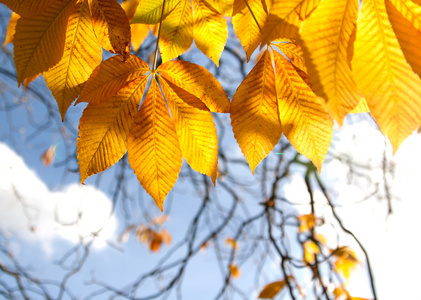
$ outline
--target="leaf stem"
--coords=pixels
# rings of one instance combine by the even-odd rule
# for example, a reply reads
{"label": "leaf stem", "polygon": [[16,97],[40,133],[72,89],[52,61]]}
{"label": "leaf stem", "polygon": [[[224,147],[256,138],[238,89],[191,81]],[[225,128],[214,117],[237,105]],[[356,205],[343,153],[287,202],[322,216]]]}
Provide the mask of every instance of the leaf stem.
{"label": "leaf stem", "polygon": [[166,0],[163,0],[161,15],[158,31],[158,33],[156,43],[156,47],[154,55],[153,64],[152,73],[155,73],[157,60],[157,55],[159,46],[159,42],[161,30],[163,18],[164,13],[164,9]]}
{"label": "leaf stem", "polygon": [[252,10],[247,1],[248,0],[244,0],[245,3],[253,18],[256,24],[259,29],[260,33],[263,34],[262,28],[260,26]]}

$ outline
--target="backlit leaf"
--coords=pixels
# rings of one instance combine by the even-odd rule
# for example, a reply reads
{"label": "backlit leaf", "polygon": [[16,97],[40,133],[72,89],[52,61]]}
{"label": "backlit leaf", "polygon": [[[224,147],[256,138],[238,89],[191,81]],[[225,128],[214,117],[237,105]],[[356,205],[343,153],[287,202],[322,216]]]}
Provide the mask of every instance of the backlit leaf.
{"label": "backlit leaf", "polygon": [[393,30],[397,37],[402,51],[407,61],[411,66],[414,72],[421,76],[421,58],[419,54],[419,50],[421,47],[421,6],[414,3],[414,2],[407,0],[385,0],[387,11]]}
{"label": "backlit leaf", "polygon": [[135,121],[128,140],[128,154],[130,164],[136,174],[138,179],[146,191],[150,194],[157,204],[160,209],[163,210],[163,204],[166,196],[175,184],[182,165],[182,156],[174,123],[169,113],[167,106],[159,88],[157,81],[153,79],[147,95],[142,105],[135,118]]}
{"label": "backlit leaf", "polygon": [[207,2],[216,10],[221,14],[225,16],[232,16],[232,13],[234,0],[208,0]]}
{"label": "backlit leaf", "polygon": [[212,112],[228,113],[230,108],[230,102],[224,90],[221,85],[209,71],[199,65],[190,63],[191,62],[176,60],[178,61],[173,61],[162,64],[158,69],[159,74],[168,81],[181,88],[200,99],[209,109]]}
{"label": "backlit leaf", "polygon": [[47,70],[51,67],[58,63],[63,55],[66,35],[67,22],[75,7],[76,0],[68,0],[64,1],[57,1],[40,15],[34,18],[20,18],[17,23],[16,32],[14,39],[14,59],[17,72],[18,84],[21,84],[24,79],[38,74]]}
{"label": "backlit leaf", "polygon": [[262,41],[264,45],[271,41],[281,38],[295,38],[302,25],[302,23],[315,9],[321,0],[287,0],[285,1],[274,1],[268,17],[263,29],[263,34]]}
{"label": "backlit leaf", "polygon": [[233,129],[234,135],[253,173],[256,167],[272,150],[282,135],[281,124],[278,114],[276,89],[274,89],[275,83],[275,76],[269,51],[265,51],[261,58],[255,66],[240,85],[233,98],[230,112],[231,114],[231,122]]}
{"label": "backlit leaf", "polygon": [[421,80],[412,70],[406,61],[389,21],[384,1],[378,0],[363,1],[357,25],[357,30],[352,63],[353,74],[359,88],[363,93],[372,114],[379,126],[381,131],[388,137],[393,147],[395,153],[402,142],[415,130],[421,125],[421,103],[418,98],[421,93]]}
{"label": "backlit leaf", "polygon": [[130,55],[126,61],[123,61],[122,57],[116,56],[110,58],[103,62],[96,68],[94,70],[86,83],[76,104],[81,102],[98,103],[106,100],[114,95],[125,85],[127,81],[131,81],[141,75],[143,75],[150,71],[148,64],[136,56]]}
{"label": "backlit leaf", "polygon": [[267,13],[265,10],[265,5],[264,0],[235,0],[234,3],[233,14],[233,18],[232,22],[237,36],[243,46],[247,56],[247,60],[249,61],[252,54],[257,47],[261,43],[262,37],[262,30],[267,18]]}
{"label": "backlit leaf", "polygon": [[219,13],[204,0],[194,0],[193,3],[194,25],[194,39],[197,47],[206,55],[218,66],[219,64],[219,59],[224,48],[228,34],[227,24],[223,16]]}
{"label": "backlit leaf", "polygon": [[334,266],[336,271],[340,273],[348,280],[350,277],[351,272],[356,268],[359,263],[359,261],[356,255],[353,250],[347,247],[343,247],[334,251],[332,254],[336,257],[336,260]]}
{"label": "backlit leaf", "polygon": [[286,280],[280,280],[282,281],[277,281],[269,284],[264,287],[260,293],[258,297],[260,299],[273,299],[286,285]]}
{"label": "backlit leaf", "polygon": [[130,131],[146,85],[147,77],[140,77],[128,83],[113,97],[100,103],[91,103],[86,107],[80,120],[79,129],[79,136],[77,144],[78,159],[82,184],[88,176],[104,171],[119,160],[124,155],[127,150],[127,140]]}
{"label": "backlit leaf", "polygon": [[[155,24],[160,22],[162,12],[162,8],[163,0],[142,0],[141,4],[137,6],[137,7],[132,20],[132,23]],[[166,0],[165,2],[164,13],[163,18],[164,16],[164,20],[168,15],[180,2],[180,0]]]}
{"label": "backlit leaf", "polygon": [[40,14],[44,11],[51,5],[54,3],[52,2],[58,2],[55,0],[24,0],[26,1],[20,0],[0,0],[0,3],[3,3],[13,11],[21,16],[28,17],[34,17]]}
{"label": "backlit leaf", "polygon": [[342,125],[344,117],[356,106],[361,98],[361,96],[353,79],[347,51],[349,46],[351,35],[356,25],[356,21],[358,12],[358,0],[325,0],[320,3],[317,8],[312,14],[304,23],[301,33],[303,44],[304,55],[308,70],[309,79],[314,93],[326,101],[326,106],[331,114],[338,123]]}
{"label": "backlit leaf", "polygon": [[125,12],[119,4],[114,0],[92,0],[92,19],[95,32],[101,44],[104,49],[113,53],[121,54],[126,57],[130,52],[130,48],[131,34],[129,22]]}
{"label": "backlit leaf", "polygon": [[349,112],[350,114],[361,113],[365,113],[370,112],[368,105],[365,99],[366,98],[361,98],[358,105],[355,108]]}
{"label": "backlit leaf", "polygon": [[11,15],[6,32],[6,35],[5,40],[3,44],[3,46],[7,45],[9,43],[13,42],[17,21],[20,17],[19,15],[13,12]]}
{"label": "backlit leaf", "polygon": [[320,250],[318,246],[315,242],[311,240],[308,240],[303,243],[304,254],[304,258],[303,258],[305,263],[309,263],[310,264],[314,263],[316,255],[320,252]]}
{"label": "backlit leaf", "polygon": [[130,27],[131,27],[132,39],[133,51],[137,51],[140,47],[149,34],[150,30],[150,29],[149,25],[143,24],[131,24]]}
{"label": "backlit leaf", "polygon": [[316,217],[313,215],[315,214],[305,214],[307,215],[302,215],[298,216],[299,225],[299,229],[298,232],[301,233],[306,231],[310,231],[314,228],[316,221]]}
{"label": "backlit leaf", "polygon": [[230,267],[230,273],[232,278],[236,279],[240,277],[241,275],[240,269],[234,264],[230,264],[229,269]]}
{"label": "backlit leaf", "polygon": [[320,173],[323,162],[331,141],[333,129],[333,122],[332,118],[324,109],[320,101],[307,84],[299,75],[290,62],[277,52],[273,51],[276,73],[276,86],[278,98],[278,107],[280,120],[282,123],[282,131],[296,150],[311,160]]}
{"label": "backlit leaf", "polygon": [[181,151],[185,159],[192,169],[204,174],[210,176],[215,185],[217,172],[218,152],[218,141],[215,126],[212,115],[209,110],[202,110],[194,107],[198,105],[188,105],[193,101],[202,102],[194,96],[175,86],[172,88],[162,79],[160,83],[172,115],[177,133]]}
{"label": "backlit leaf", "polygon": [[277,47],[291,62],[295,67],[307,73],[307,68],[305,64],[304,55],[301,47],[295,43],[291,41],[283,41],[285,42],[280,42],[272,45]]}
{"label": "backlit leaf", "polygon": [[87,80],[95,67],[97,67],[102,60],[102,51],[100,46],[93,31],[88,0],[77,2],[75,9],[68,22],[64,54],[59,63],[45,73],[44,71],[44,77],[57,102],[62,119],[63,119],[68,108],[81,92],[83,85]]}
{"label": "backlit leaf", "polygon": [[159,43],[163,62],[166,62],[180,55],[190,48],[193,41],[193,20],[192,9],[190,0],[182,0],[162,23],[161,36]]}

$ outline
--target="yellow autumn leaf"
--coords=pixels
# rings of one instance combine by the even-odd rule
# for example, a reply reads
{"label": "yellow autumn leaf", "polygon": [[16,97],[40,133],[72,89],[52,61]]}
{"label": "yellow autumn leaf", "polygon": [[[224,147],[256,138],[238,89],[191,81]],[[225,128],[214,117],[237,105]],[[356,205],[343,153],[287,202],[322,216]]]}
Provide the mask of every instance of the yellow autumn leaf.
{"label": "yellow autumn leaf", "polygon": [[55,0],[24,0],[26,1],[20,0],[1,0],[0,2],[3,3],[10,9],[21,16],[26,17],[34,17],[42,13],[43,12],[51,5],[55,2],[58,2]]}
{"label": "yellow autumn leaf", "polygon": [[320,172],[321,167],[331,142],[333,130],[333,121],[331,116],[324,109],[323,105],[304,80],[299,75],[290,62],[281,54],[273,50],[273,55],[275,62],[276,84],[279,117],[282,124],[282,130],[284,134],[297,151],[310,159]]}
{"label": "yellow autumn leaf", "polygon": [[[171,87],[163,79],[160,82],[163,93],[170,109],[177,133],[181,151],[183,156],[192,169],[211,177],[212,181],[215,186],[217,172],[218,154],[218,141],[215,126],[211,112],[207,109],[205,110],[197,108],[198,105],[203,104],[200,100],[191,94],[176,86]],[[192,102],[199,102],[195,105],[191,105]]]}
{"label": "yellow autumn leaf", "polygon": [[57,1],[49,7],[39,16],[32,18],[28,18],[22,17],[18,20],[14,40],[14,59],[17,73],[18,83],[20,85],[24,79],[38,74],[47,70],[51,67],[58,63],[63,55],[66,35],[66,31],[68,19],[74,10],[76,0],[68,0],[64,1]]}
{"label": "yellow autumn leaf", "polygon": [[235,32],[245,50],[247,57],[247,61],[249,61],[252,54],[261,42],[262,38],[262,30],[267,18],[267,13],[264,8],[265,7],[264,0],[234,0],[233,17],[232,21]]}
{"label": "yellow autumn leaf", "polygon": [[286,280],[283,280],[279,281],[273,282],[265,286],[259,294],[258,298],[261,299],[273,299],[286,285]]}
{"label": "yellow autumn leaf", "polygon": [[305,64],[304,55],[301,47],[297,44],[291,40],[284,40],[286,41],[282,41],[275,43],[271,44],[277,47],[291,62],[295,67],[301,70],[306,73],[307,73],[307,68]]}
{"label": "yellow autumn leaf", "polygon": [[4,46],[12,42],[13,42],[17,21],[20,17],[17,13],[13,12],[12,12],[8,25],[6,32],[6,36],[3,45]]}
{"label": "yellow autumn leaf", "polygon": [[215,112],[228,113],[230,109],[230,101],[221,85],[213,75],[207,70],[201,66],[185,61],[178,60],[165,63],[160,66],[157,71],[166,80],[183,89],[201,100],[211,112]]}
{"label": "yellow autumn leaf", "polygon": [[415,130],[421,125],[421,103],[418,98],[421,93],[421,79],[413,71],[405,59],[388,18],[384,1],[380,0],[368,0],[363,2],[357,24],[357,29],[352,66],[354,78],[359,88],[363,92],[371,113],[382,131],[389,139],[395,152],[397,151],[401,143]]}
{"label": "yellow autumn leaf", "polygon": [[133,19],[135,12],[140,2],[140,0],[127,0],[129,1],[124,1],[121,5],[121,6],[125,12],[128,19],[130,21]]}
{"label": "yellow autumn leaf", "polygon": [[[140,4],[137,7],[131,22],[133,23],[154,24],[159,23],[161,19],[162,11],[163,0],[142,0]],[[180,0],[166,0],[165,3],[163,18],[164,16],[164,20],[180,2]]]}
{"label": "yellow autumn leaf", "polygon": [[132,40],[133,51],[137,51],[143,43],[149,34],[150,30],[150,29],[149,25],[143,24],[130,24],[132,36]]}
{"label": "yellow autumn leaf", "polygon": [[163,204],[166,196],[175,184],[182,165],[182,155],[179,144],[176,129],[158,85],[156,79],[154,78],[144,101],[135,118],[134,124],[128,140],[128,155],[130,164],[136,174],[139,181],[147,192],[151,195],[161,210],[163,210]]}
{"label": "yellow autumn leaf", "polygon": [[277,96],[275,88],[275,75],[270,54],[267,49],[258,62],[240,85],[233,98],[230,111],[231,117],[231,124],[233,128],[234,135],[253,173],[256,167],[272,150],[282,135],[281,124],[278,114],[277,101]]}
{"label": "yellow autumn leaf", "polygon": [[209,4],[216,10],[221,14],[225,16],[232,16],[232,13],[234,0],[207,0],[208,4]]}
{"label": "yellow autumn leaf", "polygon": [[361,113],[365,113],[370,112],[368,105],[364,97],[362,97],[357,106],[348,113],[352,114]]}
{"label": "yellow autumn leaf", "polygon": [[313,12],[321,0],[286,0],[284,1],[274,1],[268,17],[263,29],[262,43],[263,45],[280,38],[296,38],[304,20]]}
{"label": "yellow autumn leaf", "polygon": [[79,129],[79,137],[77,143],[78,160],[82,184],[88,176],[104,171],[119,160],[124,155],[127,150],[127,138],[132,127],[133,121],[143,95],[147,81],[147,77],[141,77],[129,82],[113,97],[100,103],[91,103],[86,107],[80,120]]}
{"label": "yellow autumn leaf", "polygon": [[355,28],[359,6],[358,0],[325,0],[320,3],[317,8],[305,22],[301,31],[301,38],[303,42],[304,57],[308,68],[309,79],[314,93],[325,100],[327,109],[338,123],[342,125],[344,118],[351,110],[357,106],[361,97],[353,78],[348,55],[348,50],[352,33]]}
{"label": "yellow autumn leaf", "polygon": [[306,231],[310,231],[314,228],[316,221],[316,217],[312,213],[310,214],[302,215],[298,216],[299,226],[298,234]]}
{"label": "yellow autumn leaf", "polygon": [[219,64],[219,59],[224,49],[228,34],[227,24],[223,16],[218,12],[204,0],[193,0],[194,29],[193,30],[194,39],[197,47],[206,55],[218,66]]}
{"label": "yellow autumn leaf", "polygon": [[130,55],[125,62],[121,56],[115,56],[110,58],[103,62],[96,68],[94,70],[86,83],[76,104],[81,102],[96,103],[102,102],[116,94],[127,82],[147,73],[150,71],[148,64],[136,56]]}
{"label": "yellow autumn leaf", "polygon": [[335,270],[335,271],[340,273],[344,276],[346,280],[349,280],[351,272],[356,268],[359,263],[359,261],[356,255],[353,250],[348,247],[345,247],[337,249],[333,252],[333,254],[336,258],[336,260],[334,264]]}
{"label": "yellow autumn leaf", "polygon": [[160,50],[163,62],[166,62],[180,55],[190,48],[193,41],[193,20],[192,9],[190,0],[182,0],[166,18],[162,23],[161,36],[159,42]]}
{"label": "yellow autumn leaf", "polygon": [[131,31],[129,22],[125,12],[116,0],[91,0],[92,4],[91,8],[92,12],[92,21],[94,26],[94,30],[100,43],[104,49],[113,53],[121,54],[126,58],[130,52]]}
{"label": "yellow autumn leaf", "polygon": [[304,254],[303,257],[304,262],[307,263],[311,264],[314,263],[315,259],[315,257],[319,252],[320,254],[320,250],[318,246],[315,242],[311,240],[308,240],[303,243]]}
{"label": "yellow autumn leaf", "polygon": [[88,0],[82,0],[77,3],[74,12],[69,18],[66,35],[65,50],[63,56],[58,64],[43,74],[47,84],[57,102],[62,119],[62,121],[68,108],[81,92],[83,85],[88,79],[93,70],[97,67],[102,60],[102,50],[93,31]]}
{"label": "yellow autumn leaf", "polygon": [[416,4],[412,1],[406,0],[388,0],[385,1],[387,13],[393,29],[405,58],[412,68],[414,72],[421,76],[421,58],[419,54],[419,50],[421,47],[421,6]]}
{"label": "yellow autumn leaf", "polygon": [[232,278],[236,279],[240,277],[241,275],[240,269],[234,264],[232,264],[234,263],[230,264],[229,269],[230,267],[230,273]]}

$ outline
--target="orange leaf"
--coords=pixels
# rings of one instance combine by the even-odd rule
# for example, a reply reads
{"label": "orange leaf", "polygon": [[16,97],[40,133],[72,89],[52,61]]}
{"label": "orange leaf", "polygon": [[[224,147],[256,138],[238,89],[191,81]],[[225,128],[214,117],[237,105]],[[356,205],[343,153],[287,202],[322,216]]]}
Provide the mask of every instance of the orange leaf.
{"label": "orange leaf", "polygon": [[253,173],[256,167],[272,150],[282,135],[281,124],[278,114],[277,101],[277,97],[275,87],[275,76],[269,51],[265,51],[261,58],[255,66],[240,85],[233,98],[231,109],[231,122],[233,129],[234,135]]}
{"label": "orange leaf", "polygon": [[260,293],[258,297],[260,299],[273,299],[286,285],[286,280],[280,280],[282,281],[277,281],[269,284],[264,287]]}
{"label": "orange leaf", "polygon": [[228,245],[235,250],[239,249],[238,248],[238,245],[235,239],[233,238],[227,237],[224,242],[224,243]]}
{"label": "orange leaf", "polygon": [[47,167],[51,165],[51,164],[54,160],[55,156],[55,146],[51,146],[42,154],[41,159],[45,167]]}
{"label": "orange leaf", "polygon": [[306,231],[310,231],[314,228],[316,220],[316,216],[315,218],[314,214],[305,214],[307,215],[302,215],[298,217],[299,223],[300,224],[299,231],[297,232],[301,233]]}
{"label": "orange leaf", "polygon": [[236,279],[240,277],[241,275],[240,269],[234,264],[230,264],[230,273],[232,278]]}
{"label": "orange leaf", "polygon": [[55,0],[24,0],[26,1],[18,0],[1,0],[1,3],[3,3],[13,11],[20,15],[20,16],[29,17],[34,17],[40,14],[44,11],[51,5],[55,2],[58,2]]}
{"label": "orange leaf", "polygon": [[101,44],[104,49],[113,53],[117,53],[123,55],[125,58],[129,55],[130,51],[131,31],[129,22],[125,12],[116,0],[92,0],[92,18],[94,29]]}
{"label": "orange leaf", "polygon": [[6,35],[5,40],[3,44],[3,46],[7,45],[9,43],[13,42],[15,32],[17,21],[20,17],[17,13],[13,12],[11,15],[6,32]]}
{"label": "orange leaf", "polygon": [[146,191],[150,194],[157,204],[160,209],[163,210],[163,204],[166,196],[176,182],[182,163],[182,156],[174,123],[168,111],[167,106],[163,98],[156,79],[153,79],[147,95],[142,105],[135,118],[134,124],[128,140],[128,155],[130,164],[136,174],[138,179]]}

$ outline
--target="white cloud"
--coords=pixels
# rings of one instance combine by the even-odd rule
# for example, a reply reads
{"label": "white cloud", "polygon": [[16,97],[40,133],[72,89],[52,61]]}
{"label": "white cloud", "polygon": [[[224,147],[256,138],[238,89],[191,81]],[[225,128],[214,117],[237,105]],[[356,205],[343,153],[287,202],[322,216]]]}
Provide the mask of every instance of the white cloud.
{"label": "white cloud", "polygon": [[111,215],[112,209],[112,203],[104,193],[91,186],[84,186],[77,184],[73,184],[66,186],[59,191],[51,191],[41,180],[34,171],[28,168],[22,158],[4,144],[0,143],[0,230],[5,236],[16,237],[22,240],[40,243],[47,252],[53,251],[52,244],[55,240],[60,239],[73,243],[78,242],[80,237],[91,238],[93,233],[100,231],[93,245],[99,248],[104,246],[106,241],[116,235],[117,221],[114,215]]}

